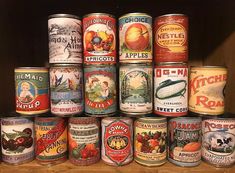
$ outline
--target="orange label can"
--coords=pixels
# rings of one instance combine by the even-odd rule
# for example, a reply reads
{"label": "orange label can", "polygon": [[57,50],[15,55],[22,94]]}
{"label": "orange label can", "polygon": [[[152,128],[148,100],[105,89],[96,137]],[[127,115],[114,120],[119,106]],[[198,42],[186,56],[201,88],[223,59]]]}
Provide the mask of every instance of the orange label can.
{"label": "orange label can", "polygon": [[227,78],[227,69],[223,67],[217,66],[205,66],[203,67],[192,67],[190,72],[190,76],[189,91],[190,91],[189,98],[189,111],[200,114],[215,115],[219,115],[224,113],[224,91]]}
{"label": "orange label can", "polygon": [[155,26],[154,33],[155,33],[155,37],[154,42],[156,47],[155,48],[155,61],[156,63],[163,62],[187,62],[188,58],[188,17],[182,14],[168,14],[166,15],[160,16],[156,18],[154,26]]}

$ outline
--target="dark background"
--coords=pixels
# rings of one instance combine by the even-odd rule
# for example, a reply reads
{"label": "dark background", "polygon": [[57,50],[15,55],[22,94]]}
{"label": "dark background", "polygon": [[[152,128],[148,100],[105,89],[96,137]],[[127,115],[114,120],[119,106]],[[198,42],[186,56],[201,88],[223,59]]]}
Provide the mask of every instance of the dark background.
{"label": "dark background", "polygon": [[1,82],[0,87],[1,94],[0,97],[0,112],[6,113],[15,110],[14,68],[22,66],[45,66],[48,62],[48,48],[47,21],[48,15],[58,13],[67,13],[76,15],[81,17],[86,14],[94,12],[103,12],[113,14],[117,18],[126,13],[133,12],[144,12],[149,14],[154,18],[163,14],[176,13],[185,13],[189,18],[189,57],[190,65],[226,65],[229,70],[229,78],[226,93],[226,110],[235,113],[235,105],[234,101],[235,93],[235,57],[235,1],[233,0],[151,0],[88,0],[84,1],[78,0],[39,0],[35,1],[23,0],[1,0],[0,5],[0,71]]}

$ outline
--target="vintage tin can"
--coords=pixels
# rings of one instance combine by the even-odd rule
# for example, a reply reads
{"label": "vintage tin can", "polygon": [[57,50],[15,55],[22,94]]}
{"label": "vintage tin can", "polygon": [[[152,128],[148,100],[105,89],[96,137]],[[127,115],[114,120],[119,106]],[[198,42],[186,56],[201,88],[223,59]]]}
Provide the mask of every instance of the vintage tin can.
{"label": "vintage tin can", "polygon": [[67,14],[55,14],[49,16],[48,23],[49,56],[49,63],[82,63],[82,26],[80,18],[78,16]]}
{"label": "vintage tin can", "polygon": [[95,163],[99,161],[100,159],[100,134],[99,136],[100,128],[100,123],[98,119],[94,117],[73,117],[69,119],[68,135],[69,143],[69,158],[70,162],[76,165],[90,165]]}
{"label": "vintage tin can", "polygon": [[201,160],[201,121],[202,121],[200,117],[176,117],[178,118],[173,118],[169,120],[168,125],[168,160],[173,163],[179,166],[183,166],[187,167],[196,166],[200,164]]}
{"label": "vintage tin can", "polygon": [[154,110],[155,114],[166,116],[173,116],[171,117],[187,115],[188,109],[188,66],[184,63],[165,63],[159,65],[155,67],[154,72]]}
{"label": "vintage tin can", "polygon": [[87,64],[115,64],[116,62],[116,20],[114,16],[109,14],[103,13],[90,13],[92,14],[88,14],[83,17],[83,42],[84,52],[83,50],[84,56],[84,63]]}
{"label": "vintage tin can", "polygon": [[21,114],[24,115],[32,115],[44,113],[48,111],[49,109],[49,95],[48,74],[48,70],[47,68],[39,67],[20,67],[15,69],[15,88],[16,88],[15,92],[16,98],[16,112]]}
{"label": "vintage tin can", "polygon": [[152,41],[152,17],[147,14],[143,13],[129,13],[124,15],[119,18],[119,61],[125,63],[139,63],[152,62],[152,52],[153,48]]}
{"label": "vintage tin can", "polygon": [[2,161],[8,164],[18,165],[21,164],[31,161],[34,159],[34,123],[32,118],[18,117],[9,117],[5,118],[1,118],[1,129],[2,157]]}
{"label": "vintage tin can", "polygon": [[163,62],[187,62],[188,60],[188,17],[183,14],[166,14],[168,15],[163,15],[156,18],[155,21],[154,27],[155,39],[154,44],[155,42],[155,61],[156,63]]}
{"label": "vintage tin can", "polygon": [[223,118],[207,118],[203,119],[202,124],[202,159],[208,163],[209,163],[217,167],[226,167],[233,166],[235,162],[235,118],[225,118],[221,117]]}
{"label": "vintage tin can", "polygon": [[50,68],[50,78],[51,110],[52,114],[63,116],[78,114],[82,113],[83,109],[84,109],[83,96],[83,75],[82,68],[80,65],[76,64],[56,64]]}
{"label": "vintage tin can", "polygon": [[159,166],[165,163],[166,163],[167,153],[166,155],[167,146],[166,148],[167,140],[166,142],[167,136],[167,122],[166,118],[150,117],[144,117],[136,120],[134,124],[134,157],[136,162],[146,166]]}
{"label": "vintage tin can", "polygon": [[46,165],[54,165],[62,162],[66,160],[67,158],[67,123],[65,119],[60,117],[36,117],[35,120],[36,145],[36,160],[37,160],[39,164]]}
{"label": "vintage tin can", "polygon": [[189,87],[190,91],[189,98],[189,111],[200,114],[215,115],[219,115],[224,113],[224,96],[225,86],[227,78],[227,70],[225,67],[217,66],[205,66],[201,67],[191,67],[190,74],[190,80]]}
{"label": "vintage tin can", "polygon": [[132,149],[133,141],[133,122],[131,118],[125,117],[108,117],[102,119],[102,124],[101,122],[102,128],[102,156],[101,156],[103,161],[107,164],[117,166],[121,166],[130,163],[133,159],[133,147]]}
{"label": "vintage tin can", "polygon": [[104,116],[108,116],[113,114],[116,112],[117,108],[116,84],[116,69],[115,65],[98,65],[88,66],[88,65],[84,67],[85,89],[85,113],[88,115],[100,117]]}
{"label": "vintage tin can", "polygon": [[151,64],[146,63],[148,64],[121,64],[119,71],[119,103],[120,109],[123,113],[131,115],[135,115],[151,113],[153,108],[152,88],[152,74],[153,72]]}

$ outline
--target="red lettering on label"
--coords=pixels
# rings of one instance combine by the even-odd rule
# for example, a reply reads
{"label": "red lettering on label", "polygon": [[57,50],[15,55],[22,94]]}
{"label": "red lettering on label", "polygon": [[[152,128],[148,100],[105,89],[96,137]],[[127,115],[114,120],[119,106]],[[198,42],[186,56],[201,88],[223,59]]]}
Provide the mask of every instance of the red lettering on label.
{"label": "red lettering on label", "polygon": [[224,101],[219,101],[209,100],[209,98],[205,96],[197,96],[196,99],[196,104],[197,106],[201,106],[201,105],[206,108],[209,109],[214,109],[216,107],[224,107]]}

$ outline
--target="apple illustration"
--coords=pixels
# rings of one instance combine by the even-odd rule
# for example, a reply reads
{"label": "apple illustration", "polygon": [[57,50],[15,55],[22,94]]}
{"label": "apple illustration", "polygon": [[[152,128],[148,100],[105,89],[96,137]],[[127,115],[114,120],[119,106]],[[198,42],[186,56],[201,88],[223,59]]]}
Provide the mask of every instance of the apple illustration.
{"label": "apple illustration", "polygon": [[95,35],[96,35],[96,32],[92,31],[88,31],[85,35],[84,41],[85,39],[85,45],[89,45],[87,44],[90,43]]}
{"label": "apple illustration", "polygon": [[142,51],[148,47],[149,41],[149,33],[147,29],[143,24],[139,23],[135,23],[131,25],[130,25],[125,34],[125,41],[127,48],[136,51]]}

